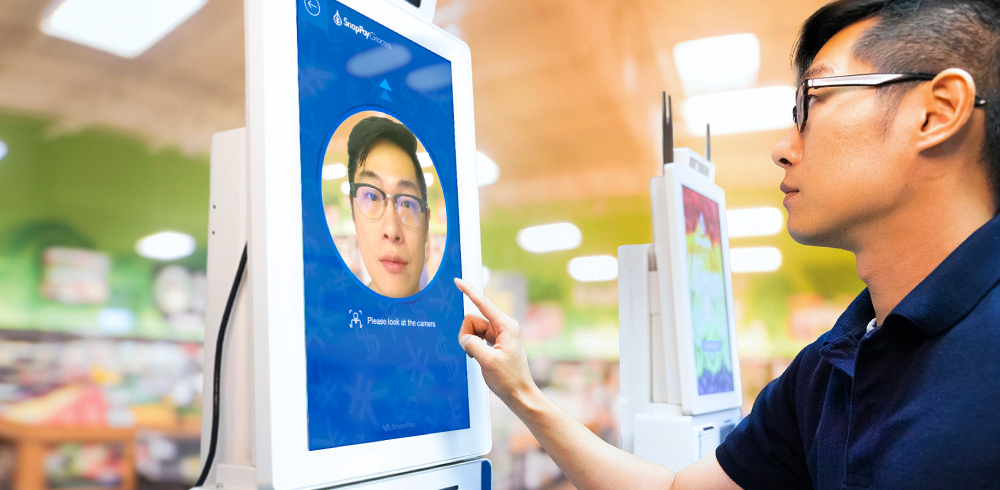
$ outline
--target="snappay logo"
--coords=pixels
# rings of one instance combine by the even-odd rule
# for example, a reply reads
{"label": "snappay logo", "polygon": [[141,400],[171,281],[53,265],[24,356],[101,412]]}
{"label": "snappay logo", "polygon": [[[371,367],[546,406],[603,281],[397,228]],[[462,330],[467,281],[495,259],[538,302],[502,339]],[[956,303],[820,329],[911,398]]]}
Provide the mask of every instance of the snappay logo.
{"label": "snappay logo", "polygon": [[[362,26],[353,23],[348,20],[346,16],[342,17],[343,26],[352,30],[357,34],[363,35],[367,39],[374,41],[391,50],[391,44],[379,38]],[[336,25],[341,25],[341,23],[335,21]],[[336,17],[339,17],[339,10]]]}

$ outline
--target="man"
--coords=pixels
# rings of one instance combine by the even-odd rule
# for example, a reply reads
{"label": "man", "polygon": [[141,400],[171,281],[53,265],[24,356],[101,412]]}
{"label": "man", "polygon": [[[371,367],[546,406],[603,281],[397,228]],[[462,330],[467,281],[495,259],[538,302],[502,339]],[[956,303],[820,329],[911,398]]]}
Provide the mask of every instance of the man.
{"label": "man", "polygon": [[[995,413],[1000,394],[1000,221],[996,216],[1000,172],[1000,3],[995,0],[842,0],[826,5],[805,22],[794,54],[801,87],[794,114],[796,125],[775,147],[772,158],[786,172],[782,184],[790,234],[801,243],[847,249],[856,255],[858,275],[868,285],[831,330],[801,352],[782,375],[762,390],[751,412],[715,452],[676,474],[605,444],[545,398],[530,379],[518,325],[464,283],[458,283],[486,317],[467,316],[459,338],[467,352],[481,364],[486,382],[524,422],[567,476],[580,489],[644,488],[723,489],[1000,488],[1000,423]],[[871,73],[891,74],[877,77],[827,78]]]}
{"label": "man", "polygon": [[426,200],[426,184],[416,153],[417,141],[414,135],[403,125],[387,118],[373,116],[362,120],[352,130],[348,139],[348,170],[352,215],[357,233],[362,260],[371,278],[369,286],[374,292],[393,298],[408,297],[420,291],[420,279],[423,271],[428,233],[429,209]]}

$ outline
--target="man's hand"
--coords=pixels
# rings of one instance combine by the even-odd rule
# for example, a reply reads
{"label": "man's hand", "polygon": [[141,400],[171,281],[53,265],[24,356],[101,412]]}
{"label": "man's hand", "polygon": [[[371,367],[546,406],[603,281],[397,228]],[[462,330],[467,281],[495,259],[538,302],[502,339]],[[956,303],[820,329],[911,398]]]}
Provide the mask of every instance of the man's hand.
{"label": "man's hand", "polygon": [[488,386],[506,404],[512,408],[521,402],[537,388],[531,377],[518,323],[505,314],[488,299],[471,286],[456,277],[455,282],[458,287],[478,308],[485,318],[474,315],[466,315],[459,333],[459,342],[470,357],[475,358],[482,368],[484,379]]}

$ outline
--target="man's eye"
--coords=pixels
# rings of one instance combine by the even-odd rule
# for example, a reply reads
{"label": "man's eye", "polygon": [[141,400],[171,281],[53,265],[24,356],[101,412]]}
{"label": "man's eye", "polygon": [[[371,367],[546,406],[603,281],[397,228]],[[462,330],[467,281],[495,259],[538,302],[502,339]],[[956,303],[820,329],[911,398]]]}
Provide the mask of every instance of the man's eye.
{"label": "man's eye", "polygon": [[403,207],[407,209],[414,207],[414,205],[411,201],[405,200],[404,200],[402,204]]}
{"label": "man's eye", "polygon": [[814,102],[818,101],[818,97],[814,95],[811,94],[807,96],[806,104],[810,107],[812,106]]}
{"label": "man's eye", "polygon": [[365,198],[371,201],[376,201],[378,200],[378,196],[376,193],[372,192],[368,192],[367,194],[366,192]]}

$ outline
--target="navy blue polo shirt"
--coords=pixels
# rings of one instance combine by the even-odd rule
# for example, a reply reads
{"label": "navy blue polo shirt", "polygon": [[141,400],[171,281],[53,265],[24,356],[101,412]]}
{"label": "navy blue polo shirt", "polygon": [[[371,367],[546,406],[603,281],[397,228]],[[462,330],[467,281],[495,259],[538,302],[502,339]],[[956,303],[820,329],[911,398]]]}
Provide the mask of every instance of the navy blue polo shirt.
{"label": "navy blue polo shirt", "polygon": [[727,474],[744,489],[1000,489],[1000,257],[1000,217],[995,217],[969,237],[897,305],[880,326],[866,336],[866,326],[875,316],[869,292],[865,289],[852,303],[831,330],[800,352],[783,374],[763,388],[751,412],[716,450],[718,461]]}

